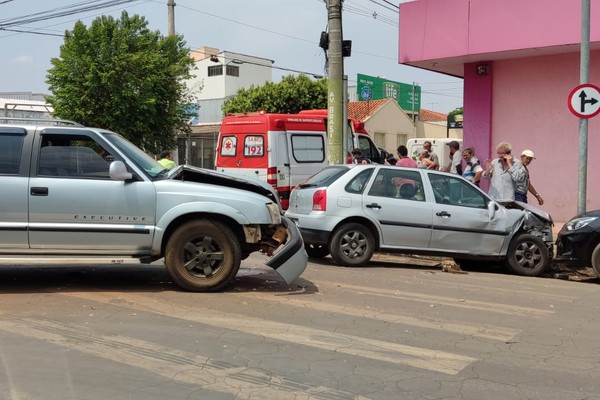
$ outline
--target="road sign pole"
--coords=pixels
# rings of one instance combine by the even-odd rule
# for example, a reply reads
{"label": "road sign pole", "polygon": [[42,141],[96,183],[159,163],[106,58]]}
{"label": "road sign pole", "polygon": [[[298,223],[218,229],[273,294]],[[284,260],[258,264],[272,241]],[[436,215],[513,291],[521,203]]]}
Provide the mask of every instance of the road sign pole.
{"label": "road sign pole", "polygon": [[[580,214],[586,211],[587,185],[587,164],[588,132],[588,118],[580,118],[579,123],[579,136],[578,181],[578,201],[577,212]],[[590,30],[590,0],[582,0],[581,44],[580,57],[580,84],[587,84],[589,80],[589,50]]]}

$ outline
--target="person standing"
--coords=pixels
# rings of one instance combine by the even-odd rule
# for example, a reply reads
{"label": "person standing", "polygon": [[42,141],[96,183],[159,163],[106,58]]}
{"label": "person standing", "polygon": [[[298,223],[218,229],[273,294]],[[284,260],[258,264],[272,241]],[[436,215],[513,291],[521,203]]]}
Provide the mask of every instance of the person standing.
{"label": "person standing", "polygon": [[544,201],[540,194],[534,187],[531,183],[528,167],[529,165],[535,157],[534,152],[530,150],[524,150],[521,154],[521,161],[522,173],[518,181],[516,181],[515,194],[515,200],[527,203],[527,193],[530,192],[535,196],[538,201],[539,205],[543,205]]}
{"label": "person standing", "polygon": [[418,157],[417,166],[418,168],[429,169],[433,162],[430,157],[431,155],[427,150],[423,149],[419,152]]}
{"label": "person standing", "polygon": [[497,158],[490,160],[486,160],[483,175],[484,179],[491,179],[490,187],[488,193],[494,200],[514,200],[516,182],[521,179],[523,172],[519,161],[514,161],[511,152],[512,147],[510,143],[502,142],[496,146]]}
{"label": "person standing", "polygon": [[450,151],[450,155],[451,161],[445,169],[446,172],[454,173],[455,174],[462,175],[462,163],[461,165],[462,157],[459,151],[460,146],[458,142],[453,140],[447,143],[449,147]]}
{"label": "person standing", "polygon": [[400,145],[397,149],[398,154],[399,158],[396,163],[395,165],[398,166],[408,167],[412,167],[416,168],[417,164],[412,158],[408,157],[408,150],[406,146],[402,145]]}
{"label": "person standing", "polygon": [[176,165],[174,161],[173,160],[173,155],[171,151],[167,150],[161,152],[159,156],[161,158],[157,161],[166,169],[169,170],[175,167]]}
{"label": "person standing", "polygon": [[354,148],[351,153],[353,158],[353,163],[356,164],[369,164],[372,162],[371,161],[362,155],[362,151],[358,148]]}
{"label": "person standing", "polygon": [[483,173],[483,168],[480,164],[479,159],[475,156],[473,147],[469,147],[463,150],[463,158],[466,162],[466,166],[463,171],[462,176],[469,181],[475,185],[479,187],[481,176]]}
{"label": "person standing", "polygon": [[432,162],[427,166],[427,169],[432,169],[436,170],[439,169],[440,164],[439,163],[439,159],[436,153],[432,151],[432,145],[431,141],[428,140],[423,143],[423,149],[429,153],[429,158]]}

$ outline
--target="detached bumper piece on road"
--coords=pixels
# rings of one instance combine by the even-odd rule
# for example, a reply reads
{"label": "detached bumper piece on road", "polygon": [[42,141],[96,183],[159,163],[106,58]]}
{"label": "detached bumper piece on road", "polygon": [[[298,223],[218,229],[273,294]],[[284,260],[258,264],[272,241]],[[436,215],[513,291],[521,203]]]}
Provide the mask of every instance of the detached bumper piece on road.
{"label": "detached bumper piece on road", "polygon": [[288,235],[286,242],[269,260],[266,265],[272,268],[289,284],[298,278],[304,271],[307,265],[308,257],[305,250],[301,235],[296,225],[289,218],[283,217],[283,223],[287,229]]}

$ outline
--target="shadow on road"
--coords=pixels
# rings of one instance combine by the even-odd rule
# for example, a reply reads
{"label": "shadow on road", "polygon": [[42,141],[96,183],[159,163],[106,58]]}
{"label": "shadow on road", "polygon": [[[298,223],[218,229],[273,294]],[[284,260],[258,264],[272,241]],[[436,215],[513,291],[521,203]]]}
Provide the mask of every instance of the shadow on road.
{"label": "shadow on road", "polygon": [[[435,257],[412,255],[402,255],[386,253],[375,253],[373,257],[368,264],[354,267],[346,267],[336,264],[330,256],[320,259],[310,258],[310,262],[315,264],[340,268],[391,268],[416,270],[425,271],[442,271],[442,266],[444,263],[452,260],[451,258]],[[595,274],[591,268],[577,269],[566,267],[552,262],[549,268],[538,278],[543,278],[560,279],[588,283],[600,283],[600,279]],[[468,266],[469,267],[461,266],[458,271],[466,272],[489,273],[505,275],[513,275],[502,263],[495,261],[482,261]]]}
{"label": "shadow on road", "polygon": [[[92,291],[138,292],[145,292],[149,293],[183,291],[177,284],[173,282],[162,263],[147,265],[117,265],[75,266],[0,266],[0,293],[22,293]],[[288,286],[276,272],[267,267],[261,268],[244,268],[243,262],[239,273],[229,285],[220,292],[248,292],[257,291],[287,294],[313,293],[319,290],[310,282],[301,278]]]}

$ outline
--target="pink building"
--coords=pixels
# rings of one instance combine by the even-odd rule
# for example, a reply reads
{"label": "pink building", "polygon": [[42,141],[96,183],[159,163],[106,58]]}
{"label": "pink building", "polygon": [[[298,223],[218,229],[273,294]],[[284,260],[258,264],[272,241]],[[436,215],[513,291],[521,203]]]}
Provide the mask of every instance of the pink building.
{"label": "pink building", "polygon": [[[568,220],[577,213],[579,125],[579,119],[568,110],[567,97],[580,81],[581,0],[417,0],[400,4],[399,62],[405,64],[464,78],[464,123],[463,138],[466,146],[474,146],[481,160],[494,157],[496,144],[505,140],[513,145],[513,154],[517,156],[525,149],[532,149],[537,156],[529,168],[532,182],[546,201],[542,207],[560,222]],[[600,209],[600,115],[589,119],[586,210]],[[590,39],[590,84],[600,85],[600,5],[592,0]],[[529,201],[537,205],[535,198],[530,194]]]}

